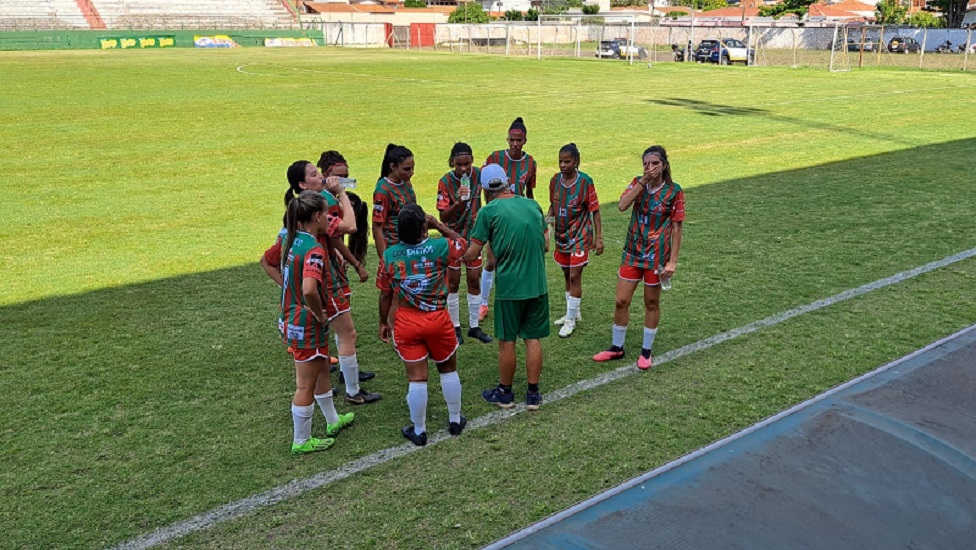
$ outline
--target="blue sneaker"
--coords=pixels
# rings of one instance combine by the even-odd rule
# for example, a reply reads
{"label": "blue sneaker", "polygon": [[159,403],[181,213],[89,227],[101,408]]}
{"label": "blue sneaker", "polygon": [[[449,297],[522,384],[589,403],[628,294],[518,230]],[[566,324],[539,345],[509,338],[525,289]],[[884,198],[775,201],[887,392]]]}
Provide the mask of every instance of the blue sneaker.
{"label": "blue sneaker", "polygon": [[527,410],[533,411],[539,409],[542,403],[542,397],[540,393],[536,392],[527,392],[526,397],[526,406]]}
{"label": "blue sneaker", "polygon": [[483,391],[482,394],[483,399],[488,402],[496,405],[504,409],[511,409],[514,405],[514,392],[504,392],[498,387]]}

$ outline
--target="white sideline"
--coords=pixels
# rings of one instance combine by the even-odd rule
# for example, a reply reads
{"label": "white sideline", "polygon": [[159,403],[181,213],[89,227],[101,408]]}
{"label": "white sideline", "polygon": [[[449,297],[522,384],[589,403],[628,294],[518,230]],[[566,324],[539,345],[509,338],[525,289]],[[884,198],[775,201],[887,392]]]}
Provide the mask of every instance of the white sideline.
{"label": "white sideline", "polygon": [[[142,549],[185,536],[223,522],[239,518],[255,511],[298,496],[312,490],[320,488],[358,473],[422,449],[409,443],[377,451],[339,468],[296,480],[250,497],[231,503],[162,528],[112,547],[116,549]],[[830,306],[976,256],[976,247],[835,295],[760,320],[665,353],[654,360],[657,366],[695,352],[707,349],[723,342],[781,323],[794,317]],[[550,403],[637,373],[635,365],[631,364],[570,385],[544,395],[544,401]],[[506,411],[501,410],[470,420],[467,429],[477,429],[492,425],[526,410],[524,403]],[[427,446],[435,445],[450,437],[445,430],[431,436]]]}

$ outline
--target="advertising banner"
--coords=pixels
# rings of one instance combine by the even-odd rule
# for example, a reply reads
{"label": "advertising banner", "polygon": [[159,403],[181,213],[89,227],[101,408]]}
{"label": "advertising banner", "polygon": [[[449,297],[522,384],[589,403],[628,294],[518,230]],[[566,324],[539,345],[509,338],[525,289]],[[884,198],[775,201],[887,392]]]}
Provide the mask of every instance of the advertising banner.
{"label": "advertising banner", "polygon": [[240,46],[229,36],[227,35],[200,36],[195,34],[194,39],[194,46],[198,48],[232,48]]}
{"label": "advertising banner", "polygon": [[264,38],[264,45],[267,47],[316,47],[317,45],[313,39],[309,38],[287,38]]}
{"label": "advertising banner", "polygon": [[108,49],[149,48],[158,48],[171,47],[175,46],[175,36],[157,36],[155,37],[136,37],[102,38],[99,39],[99,45],[101,49]]}

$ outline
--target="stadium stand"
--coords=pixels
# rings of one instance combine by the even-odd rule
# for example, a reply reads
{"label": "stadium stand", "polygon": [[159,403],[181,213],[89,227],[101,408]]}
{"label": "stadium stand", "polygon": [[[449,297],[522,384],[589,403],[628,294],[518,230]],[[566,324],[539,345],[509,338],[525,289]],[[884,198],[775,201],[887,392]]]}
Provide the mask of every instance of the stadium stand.
{"label": "stadium stand", "polygon": [[89,29],[89,24],[75,0],[0,0],[0,30],[72,29]]}
{"label": "stadium stand", "polygon": [[281,0],[86,0],[97,14],[97,24],[87,19],[75,0],[0,0],[0,29],[8,30],[101,28],[116,29],[236,29],[295,28],[297,24],[292,13]]}

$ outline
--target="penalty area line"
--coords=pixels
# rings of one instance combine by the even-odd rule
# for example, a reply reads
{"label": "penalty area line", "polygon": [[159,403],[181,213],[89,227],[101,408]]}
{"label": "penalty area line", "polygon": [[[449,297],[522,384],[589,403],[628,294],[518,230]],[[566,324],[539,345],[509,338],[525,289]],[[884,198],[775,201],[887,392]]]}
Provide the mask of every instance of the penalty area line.
{"label": "penalty area line", "polygon": [[[350,477],[355,474],[423,449],[408,443],[380,450],[348,463],[342,467],[292,481],[264,492],[230,503],[190,518],[161,528],[113,547],[120,550],[144,549],[206,529],[220,523],[230,521]],[[976,247],[944,258],[765,318],[662,354],[654,363],[660,365],[759,330],[777,325],[795,317],[834,305],[976,256]],[[551,403],[638,373],[633,363],[545,394],[544,401]],[[509,410],[501,410],[469,420],[467,429],[477,429],[487,427],[526,411],[524,402]],[[451,437],[444,429],[431,437],[427,446],[435,445]]]}

